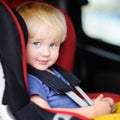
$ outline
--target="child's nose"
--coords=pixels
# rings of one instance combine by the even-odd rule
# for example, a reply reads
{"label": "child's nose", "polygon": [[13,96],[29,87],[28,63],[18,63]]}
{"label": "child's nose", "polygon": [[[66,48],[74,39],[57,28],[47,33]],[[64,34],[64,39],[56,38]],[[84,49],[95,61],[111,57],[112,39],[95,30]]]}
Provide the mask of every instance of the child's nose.
{"label": "child's nose", "polygon": [[49,56],[50,53],[49,48],[45,47],[44,49],[43,47],[42,54],[44,56]]}

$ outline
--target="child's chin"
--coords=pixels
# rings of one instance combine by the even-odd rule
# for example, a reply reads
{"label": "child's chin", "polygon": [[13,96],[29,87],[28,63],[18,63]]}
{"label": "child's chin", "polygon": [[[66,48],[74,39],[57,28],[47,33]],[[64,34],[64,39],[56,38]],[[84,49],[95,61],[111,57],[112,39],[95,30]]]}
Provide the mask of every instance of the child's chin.
{"label": "child's chin", "polygon": [[40,67],[34,67],[37,69],[41,71],[46,71],[48,68],[42,66]]}

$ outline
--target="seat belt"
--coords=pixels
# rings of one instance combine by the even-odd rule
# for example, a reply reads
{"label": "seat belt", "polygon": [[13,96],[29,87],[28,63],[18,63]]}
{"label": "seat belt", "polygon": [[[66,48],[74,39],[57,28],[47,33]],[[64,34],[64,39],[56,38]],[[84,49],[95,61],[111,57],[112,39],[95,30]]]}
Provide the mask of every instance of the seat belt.
{"label": "seat belt", "polygon": [[[79,86],[76,86],[74,87],[75,91],[68,91],[68,92],[65,92],[67,96],[68,95],[71,99],[73,99],[77,104],[80,105],[81,107],[87,107],[87,106],[90,106],[93,105],[93,102],[89,97]],[[82,99],[81,96],[84,98],[85,100]],[[77,91],[75,92],[75,91]]]}
{"label": "seat belt", "polygon": [[[93,105],[93,102],[85,92],[80,88],[78,84],[80,84],[80,80],[75,76],[62,68],[57,66],[54,66],[55,69],[64,77],[68,84],[67,84],[61,80],[61,79],[56,76],[52,74],[47,71],[41,71],[34,68],[30,66],[28,66],[28,73],[29,73],[37,77],[41,80],[47,85],[51,88],[55,90],[57,93],[62,94],[66,94],[68,96],[79,105],[79,106],[84,107],[88,106]],[[85,100],[84,100],[80,97],[82,96]]]}

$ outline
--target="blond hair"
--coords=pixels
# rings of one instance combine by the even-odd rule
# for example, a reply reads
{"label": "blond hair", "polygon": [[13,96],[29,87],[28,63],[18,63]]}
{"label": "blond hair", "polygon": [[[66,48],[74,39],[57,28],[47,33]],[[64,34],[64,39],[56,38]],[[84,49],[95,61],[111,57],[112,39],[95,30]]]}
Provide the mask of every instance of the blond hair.
{"label": "blond hair", "polygon": [[52,6],[45,3],[35,2],[28,2],[24,4],[17,9],[17,10],[21,16],[22,16],[26,23],[28,31],[29,36],[30,35],[34,34],[34,32],[39,28],[36,28],[36,26],[40,26],[44,24],[51,28],[51,30],[55,32],[56,36],[56,38],[57,36],[59,40],[60,38],[60,42],[63,42],[65,39],[67,30],[65,18],[62,12],[56,8]]}

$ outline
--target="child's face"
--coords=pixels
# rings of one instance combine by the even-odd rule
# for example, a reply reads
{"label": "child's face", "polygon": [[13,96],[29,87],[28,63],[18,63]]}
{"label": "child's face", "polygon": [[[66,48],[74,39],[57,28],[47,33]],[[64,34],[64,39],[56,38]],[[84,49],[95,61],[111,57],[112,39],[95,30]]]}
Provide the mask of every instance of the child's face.
{"label": "child's face", "polygon": [[44,25],[45,26],[40,26],[38,30],[34,34],[34,36],[30,37],[29,35],[29,37],[26,49],[27,49],[27,63],[32,66],[36,68],[36,69],[43,70],[47,70],[48,68],[49,67],[55,63],[59,55],[60,41],[61,40],[57,40],[54,32],[48,27]]}

